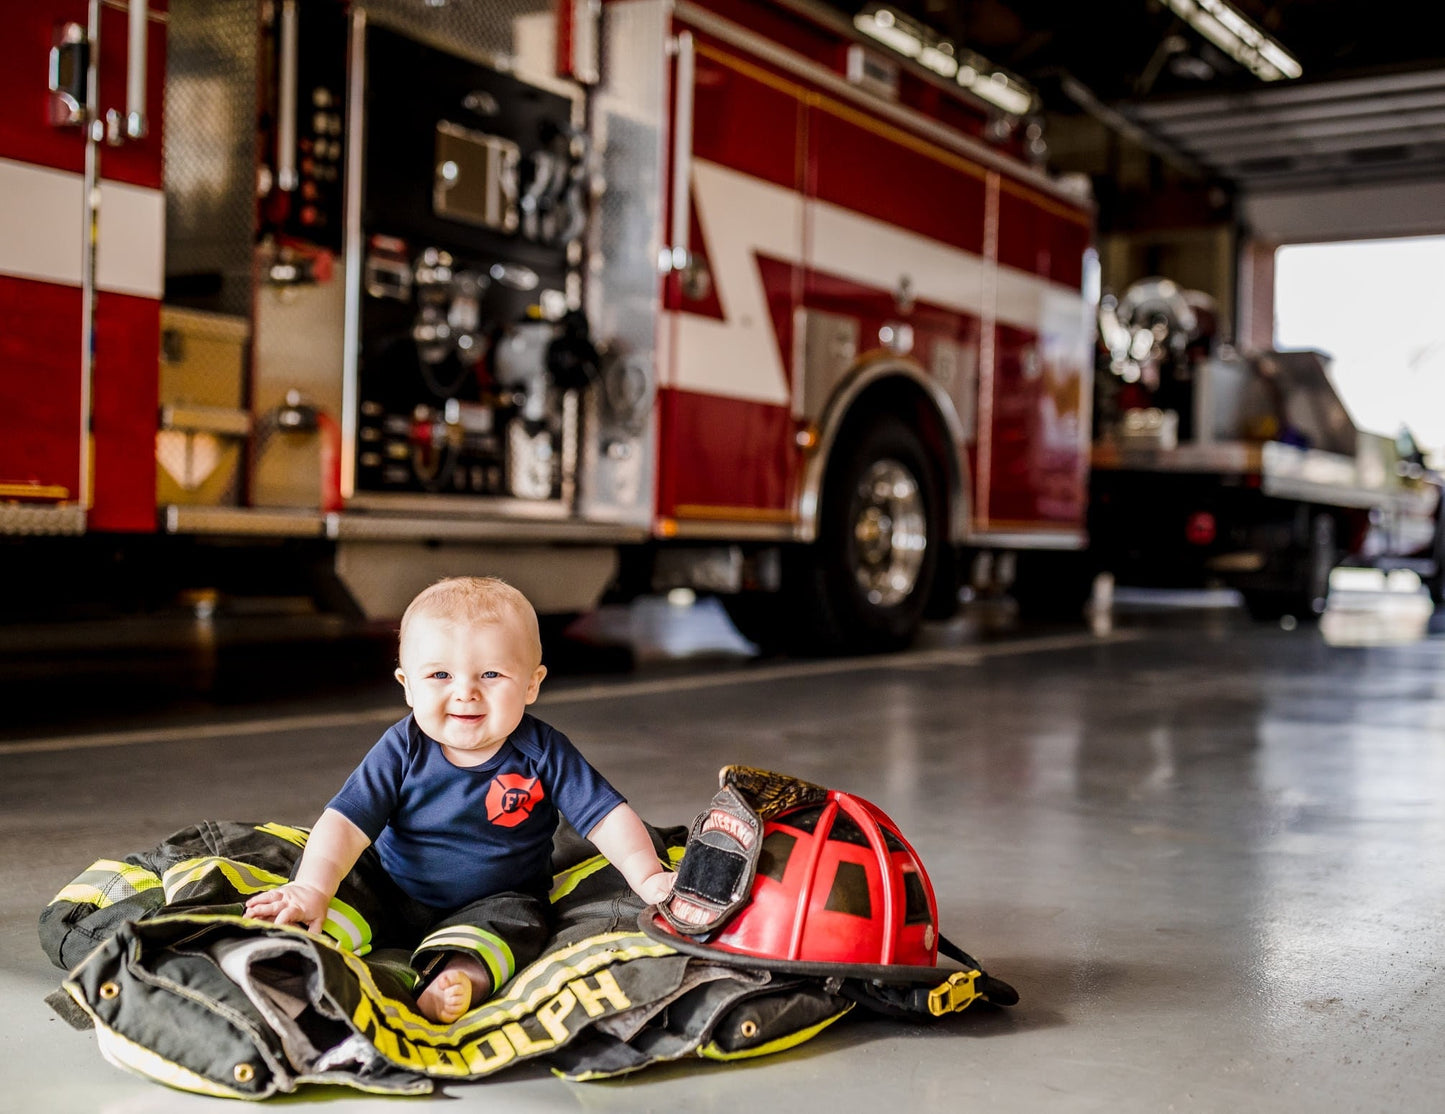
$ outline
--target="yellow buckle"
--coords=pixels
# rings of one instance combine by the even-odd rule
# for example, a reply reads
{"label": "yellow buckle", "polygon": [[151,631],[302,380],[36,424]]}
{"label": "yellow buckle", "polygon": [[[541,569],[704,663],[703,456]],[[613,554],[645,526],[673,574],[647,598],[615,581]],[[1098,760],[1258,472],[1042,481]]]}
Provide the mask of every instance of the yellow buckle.
{"label": "yellow buckle", "polygon": [[946,1014],[963,1010],[981,995],[975,988],[975,981],[981,973],[976,970],[953,972],[947,981],[931,990],[928,997],[928,1010],[934,1016],[942,1016]]}

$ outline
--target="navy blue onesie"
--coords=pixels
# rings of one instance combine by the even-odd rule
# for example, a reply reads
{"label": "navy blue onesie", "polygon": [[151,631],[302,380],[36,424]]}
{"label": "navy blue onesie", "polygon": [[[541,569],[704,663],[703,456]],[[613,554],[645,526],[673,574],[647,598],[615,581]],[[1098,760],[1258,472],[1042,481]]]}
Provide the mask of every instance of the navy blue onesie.
{"label": "navy blue onesie", "polygon": [[490,970],[495,990],[539,955],[549,933],[547,892],[551,882],[550,855],[559,814],[583,835],[625,800],[560,732],[527,714],[494,757],[480,767],[455,767],[409,715],[386,731],[327,807],[343,814],[371,839],[378,864],[406,897],[409,908],[389,911],[420,936],[412,961],[425,978],[451,950],[475,954]]}

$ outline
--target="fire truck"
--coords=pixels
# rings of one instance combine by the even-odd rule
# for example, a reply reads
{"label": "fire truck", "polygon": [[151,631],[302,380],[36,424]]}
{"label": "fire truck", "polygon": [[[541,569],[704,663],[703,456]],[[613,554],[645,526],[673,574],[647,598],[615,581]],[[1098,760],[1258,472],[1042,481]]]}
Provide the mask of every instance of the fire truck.
{"label": "fire truck", "polygon": [[1092,374],[1091,207],[1086,191],[1045,171],[1027,92],[963,52],[872,7],[854,19],[810,0],[33,0],[10,11],[0,60],[0,525],[11,613],[42,614],[85,592],[143,601],[201,586],[254,591],[299,583],[372,617],[395,617],[416,590],[441,575],[488,571],[513,581],[549,614],[582,612],[605,595],[684,586],[717,593],[758,641],[850,650],[896,647],[955,601],[962,571],[1001,554],[1084,547]]}
{"label": "fire truck", "polygon": [[1101,298],[1088,530],[1091,544],[1084,560],[1054,582],[1061,598],[1071,582],[1076,606],[1095,570],[1106,570],[1131,585],[1198,587],[1209,583],[1232,587],[1255,619],[1313,619],[1328,608],[1332,570],[1343,564],[1412,573],[1437,605],[1445,594],[1445,521],[1440,514],[1442,476],[1428,467],[1407,428],[1393,438],[1357,427],[1330,376],[1330,358],[1321,352],[1271,350],[1242,354],[1217,341],[1214,299],[1159,277],[1134,282],[1119,298],[1106,291]]}

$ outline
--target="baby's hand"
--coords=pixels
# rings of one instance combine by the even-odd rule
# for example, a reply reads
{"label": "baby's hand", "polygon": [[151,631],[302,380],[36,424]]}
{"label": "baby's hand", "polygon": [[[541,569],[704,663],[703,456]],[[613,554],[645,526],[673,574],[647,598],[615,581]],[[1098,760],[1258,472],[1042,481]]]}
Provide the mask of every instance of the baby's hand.
{"label": "baby's hand", "polygon": [[672,889],[677,875],[666,871],[659,871],[644,880],[638,890],[640,896],[650,905],[658,904],[665,900]]}
{"label": "baby's hand", "polygon": [[319,933],[325,920],[331,896],[310,884],[292,881],[276,889],[253,895],[246,903],[246,915],[257,919],[271,921],[278,925],[293,924],[303,925],[311,933]]}

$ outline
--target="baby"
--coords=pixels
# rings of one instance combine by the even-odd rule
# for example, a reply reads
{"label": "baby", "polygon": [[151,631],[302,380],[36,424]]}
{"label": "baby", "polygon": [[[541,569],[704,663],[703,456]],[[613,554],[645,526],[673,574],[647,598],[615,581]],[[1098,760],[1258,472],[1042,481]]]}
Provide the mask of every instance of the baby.
{"label": "baby", "polygon": [[670,892],[674,876],[661,867],[648,832],[634,810],[561,733],[526,713],[545,677],[536,614],[522,593],[496,578],[458,577],[432,584],[413,600],[400,621],[398,678],[412,713],[386,731],[317,820],[291,882],[248,899],[245,912],[252,917],[319,931],[339,885],[370,845],[397,889],[383,914],[402,925],[423,985],[417,999],[419,1011],[434,1021],[450,1023],[482,1001],[540,953],[548,935],[551,842],[560,814],[597,847],[646,903],[658,903]]}

